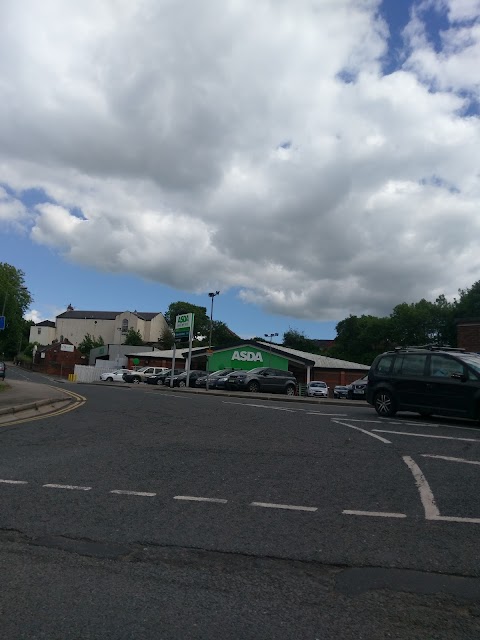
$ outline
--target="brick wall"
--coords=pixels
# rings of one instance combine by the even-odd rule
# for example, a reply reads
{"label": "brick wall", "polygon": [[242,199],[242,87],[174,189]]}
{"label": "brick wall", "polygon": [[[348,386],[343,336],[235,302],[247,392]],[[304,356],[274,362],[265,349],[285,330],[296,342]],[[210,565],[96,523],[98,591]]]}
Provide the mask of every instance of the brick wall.
{"label": "brick wall", "polygon": [[471,322],[467,324],[463,324],[459,323],[457,326],[457,346],[465,349],[468,351],[480,352],[480,320],[477,322]]}

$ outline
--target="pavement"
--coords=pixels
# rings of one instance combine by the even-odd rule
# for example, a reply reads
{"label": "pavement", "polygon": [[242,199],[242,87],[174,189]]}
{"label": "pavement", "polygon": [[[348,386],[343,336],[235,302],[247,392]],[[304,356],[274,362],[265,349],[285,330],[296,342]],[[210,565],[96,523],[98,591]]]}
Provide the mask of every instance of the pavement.
{"label": "pavement", "polygon": [[62,390],[50,385],[22,380],[13,379],[7,377],[4,382],[0,382],[0,426],[18,418],[18,414],[22,413],[22,418],[47,414],[75,401],[73,397]]}

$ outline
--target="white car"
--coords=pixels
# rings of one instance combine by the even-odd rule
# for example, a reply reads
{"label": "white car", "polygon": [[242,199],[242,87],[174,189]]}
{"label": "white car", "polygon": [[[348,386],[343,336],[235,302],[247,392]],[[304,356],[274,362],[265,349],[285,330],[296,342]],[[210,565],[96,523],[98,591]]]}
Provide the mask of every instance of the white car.
{"label": "white car", "polygon": [[131,373],[131,370],[125,369],[120,369],[113,371],[109,372],[105,372],[100,375],[100,381],[107,381],[111,382],[115,381],[119,381],[123,382],[123,373]]}
{"label": "white car", "polygon": [[325,382],[321,381],[313,381],[307,384],[307,396],[312,397],[328,397],[329,393],[329,388]]}

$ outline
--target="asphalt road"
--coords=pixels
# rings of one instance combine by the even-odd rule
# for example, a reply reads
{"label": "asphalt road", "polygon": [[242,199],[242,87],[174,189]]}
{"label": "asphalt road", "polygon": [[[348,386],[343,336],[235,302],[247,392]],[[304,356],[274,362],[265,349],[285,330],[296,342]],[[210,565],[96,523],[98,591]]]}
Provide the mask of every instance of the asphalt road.
{"label": "asphalt road", "polygon": [[[366,638],[444,639],[480,637],[480,491],[480,429],[460,421],[418,419],[406,414],[395,419],[379,419],[371,408],[326,404],[287,403],[254,397],[200,396],[140,385],[65,385],[88,399],[76,412],[0,428],[0,564],[3,580],[0,604],[3,638],[143,638]],[[11,372],[39,382],[39,375]]]}

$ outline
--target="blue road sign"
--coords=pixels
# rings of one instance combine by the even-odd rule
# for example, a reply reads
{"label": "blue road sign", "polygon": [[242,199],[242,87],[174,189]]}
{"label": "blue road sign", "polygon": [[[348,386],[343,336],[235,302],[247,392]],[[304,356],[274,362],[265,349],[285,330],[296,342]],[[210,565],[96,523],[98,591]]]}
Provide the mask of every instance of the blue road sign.
{"label": "blue road sign", "polygon": [[4,330],[5,328],[5,316],[0,316],[0,330]]}

